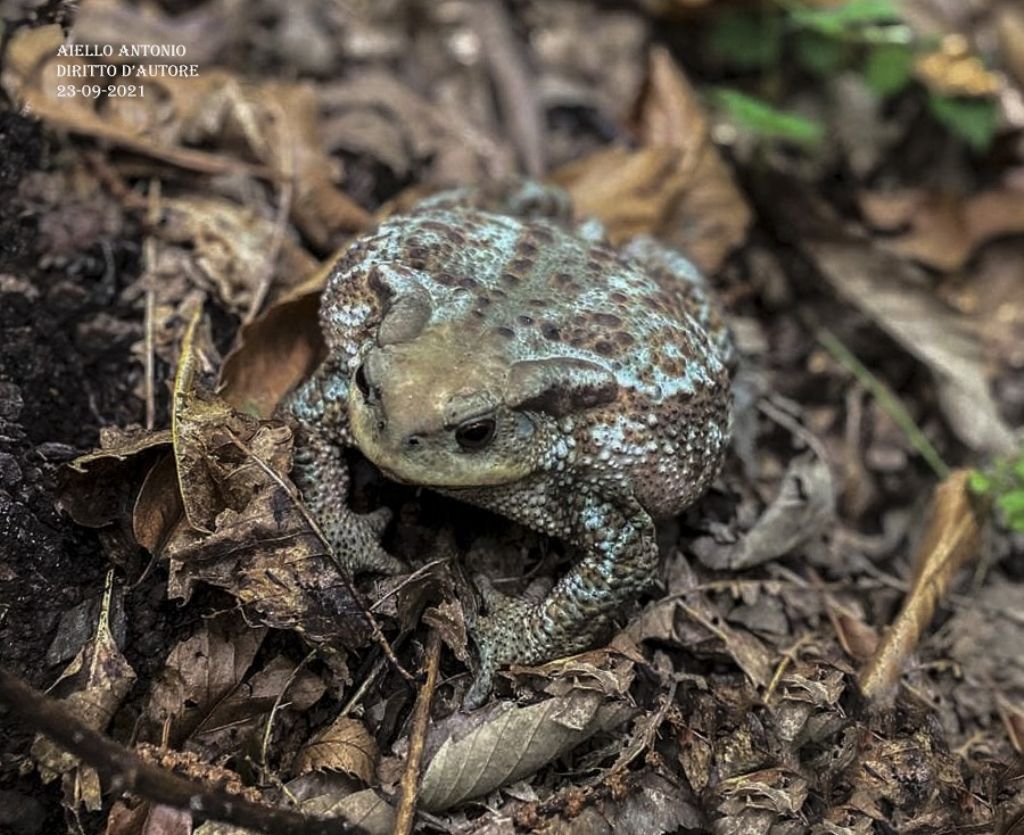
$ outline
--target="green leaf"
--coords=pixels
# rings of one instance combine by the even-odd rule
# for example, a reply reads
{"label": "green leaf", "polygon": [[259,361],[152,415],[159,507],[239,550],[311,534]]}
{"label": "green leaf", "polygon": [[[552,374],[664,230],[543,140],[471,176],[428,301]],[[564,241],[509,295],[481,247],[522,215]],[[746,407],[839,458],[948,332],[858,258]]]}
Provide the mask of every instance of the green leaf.
{"label": "green leaf", "polygon": [[833,76],[845,65],[848,54],[847,48],[843,41],[825,36],[815,31],[804,31],[798,33],[795,39],[795,55],[798,61],[805,69],[814,74],[823,77]]}
{"label": "green leaf", "polygon": [[825,35],[836,37],[846,34],[862,25],[899,20],[900,14],[893,0],[851,0],[841,6],[821,9],[796,9],[791,12],[791,19],[796,25],[815,30]]}
{"label": "green leaf", "polygon": [[997,497],[996,504],[1010,519],[1024,516],[1024,490],[1014,490]]}
{"label": "green leaf", "polygon": [[992,490],[993,484],[992,479],[986,474],[980,471],[975,470],[970,473],[968,481],[969,488],[974,494],[984,495],[988,493]]}
{"label": "green leaf", "polygon": [[718,15],[713,24],[709,41],[711,49],[720,60],[739,69],[760,69],[777,64],[780,59],[783,33],[782,18],[776,14],[769,15],[729,10]]}
{"label": "green leaf", "polygon": [[904,89],[911,82],[914,56],[910,46],[899,44],[882,44],[871,48],[868,53],[864,69],[864,79],[870,89],[880,96],[894,95]]}
{"label": "green leaf", "polygon": [[715,94],[717,101],[728,113],[731,119],[738,125],[760,136],[791,141],[803,144],[816,144],[822,140],[823,128],[821,124],[794,113],[777,109],[764,100],[730,89],[718,89]]}
{"label": "green leaf", "polygon": [[965,98],[943,96],[932,93],[928,98],[930,113],[952,133],[965,141],[975,150],[981,152],[988,150],[995,132],[997,114],[995,101],[987,99]]}

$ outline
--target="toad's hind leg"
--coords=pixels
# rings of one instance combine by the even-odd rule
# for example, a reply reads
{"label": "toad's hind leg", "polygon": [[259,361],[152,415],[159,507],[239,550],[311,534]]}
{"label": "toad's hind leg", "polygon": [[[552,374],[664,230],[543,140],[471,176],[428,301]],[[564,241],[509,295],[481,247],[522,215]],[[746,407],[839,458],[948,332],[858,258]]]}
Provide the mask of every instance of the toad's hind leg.
{"label": "toad's hind leg", "polygon": [[326,364],[295,393],[286,405],[298,423],[292,476],[305,502],[343,568],[352,574],[363,572],[398,573],[406,569],[401,562],[386,552],[380,545],[380,537],[390,518],[390,510],[383,508],[369,514],[355,514],[348,505],[350,476],[343,450],[349,446],[346,400],[347,386],[330,364]]}
{"label": "toad's hind leg", "polygon": [[490,691],[494,673],[499,666],[510,663],[533,664],[582,651],[601,638],[622,605],[633,598],[654,580],[658,557],[654,523],[646,511],[633,498],[614,504],[586,496],[573,507],[564,509],[565,521],[570,527],[565,538],[583,550],[582,557],[540,603],[488,595],[491,612],[477,621],[472,630],[480,664],[477,676],[466,698],[466,707],[473,708],[482,704]]}

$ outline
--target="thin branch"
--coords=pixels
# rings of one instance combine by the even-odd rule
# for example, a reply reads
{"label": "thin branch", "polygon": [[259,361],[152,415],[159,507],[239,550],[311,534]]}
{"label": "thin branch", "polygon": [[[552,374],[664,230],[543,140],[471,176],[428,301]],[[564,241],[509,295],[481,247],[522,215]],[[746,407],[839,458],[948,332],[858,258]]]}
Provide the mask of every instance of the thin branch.
{"label": "thin branch", "polygon": [[826,328],[819,326],[816,330],[816,337],[818,341],[838,363],[848,370],[865,388],[873,394],[882,410],[893,420],[906,436],[908,440],[941,480],[948,478],[951,472],[949,467],[907,410],[898,396],[893,390],[861,363],[858,357],[840,340]]}
{"label": "thin branch", "polygon": [[418,695],[414,708],[405,768],[401,780],[401,801],[397,812],[393,835],[408,835],[412,832],[418,795],[421,766],[430,714],[430,708],[437,680],[441,647],[441,639],[438,630],[431,629],[428,636],[425,654],[426,679]]}
{"label": "thin branch", "polygon": [[480,0],[475,11],[475,28],[487,60],[500,103],[502,114],[527,174],[534,178],[542,177],[545,170],[542,118],[534,84],[522,55],[522,46],[516,42],[508,15],[501,0]]}
{"label": "thin branch", "polygon": [[187,811],[200,818],[219,821],[270,835],[338,835],[344,833],[367,835],[366,830],[339,818],[320,819],[307,817],[295,811],[270,807],[227,794],[144,761],[135,753],[83,724],[59,701],[42,694],[8,671],[0,667],[0,702],[31,731],[43,734],[93,768],[115,794],[132,793],[152,802]]}

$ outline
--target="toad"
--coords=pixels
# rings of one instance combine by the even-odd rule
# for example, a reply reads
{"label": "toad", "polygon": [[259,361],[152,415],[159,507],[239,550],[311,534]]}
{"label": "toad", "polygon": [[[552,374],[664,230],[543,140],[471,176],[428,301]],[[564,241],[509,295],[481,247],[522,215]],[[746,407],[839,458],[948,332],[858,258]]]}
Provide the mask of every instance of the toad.
{"label": "toad", "polygon": [[294,478],[343,566],[351,572],[398,572],[403,566],[379,544],[390,513],[355,514],[347,504],[350,480],[343,451],[354,446],[391,480],[424,487],[490,510],[566,543],[576,554],[575,563],[540,602],[505,596],[484,585],[487,610],[470,629],[480,665],[465,702],[471,708],[486,700],[496,668],[507,663],[533,664],[584,650],[601,636],[618,610],[653,581],[658,557],[653,519],[676,514],[700,497],[718,473],[728,443],[731,417],[730,370],[734,353],[726,326],[697,269],[680,254],[645,236],[614,249],[596,221],[573,224],[568,196],[561,190],[528,181],[446,191],[422,202],[408,213],[391,217],[350,245],[333,268],[321,301],[320,321],[328,351],[325,362],[286,404],[298,425]]}

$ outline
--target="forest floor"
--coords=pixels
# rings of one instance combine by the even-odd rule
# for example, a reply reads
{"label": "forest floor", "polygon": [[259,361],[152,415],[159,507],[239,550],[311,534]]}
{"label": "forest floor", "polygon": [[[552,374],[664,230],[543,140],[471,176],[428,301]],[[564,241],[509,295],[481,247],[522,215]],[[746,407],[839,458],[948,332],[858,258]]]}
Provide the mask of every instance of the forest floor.
{"label": "forest floor", "polygon": [[[791,2],[468,0],[357,2],[42,2],[5,0],[0,14],[0,666],[58,698],[71,716],[155,764],[229,794],[319,817],[342,816],[375,834],[412,821],[420,832],[712,832],[718,835],[1024,833],[1024,188],[1024,10],[1010,0]],[[479,600],[468,577],[481,570],[512,592],[566,571],[566,548],[480,510],[392,483],[353,455],[354,507],[395,511],[383,544],[410,567],[410,574],[340,580],[288,483],[292,436],[273,408],[321,358],[316,301],[335,253],[381,218],[444,186],[527,173],[567,188],[578,216],[600,218],[614,243],[647,232],[685,252],[707,275],[727,313],[740,354],[732,452],[712,490],[679,518],[660,524],[660,583],[623,614],[610,644],[573,658],[504,672],[484,709],[461,710],[474,662],[468,634]],[[6,716],[0,727],[0,832],[168,835],[241,832],[137,793],[119,797],[90,769]],[[138,44],[185,45],[176,55],[118,54]],[[413,792],[401,787],[422,745],[421,779]]]}

